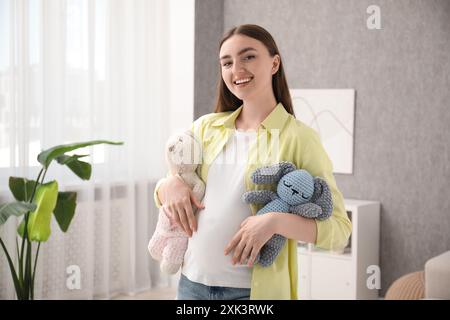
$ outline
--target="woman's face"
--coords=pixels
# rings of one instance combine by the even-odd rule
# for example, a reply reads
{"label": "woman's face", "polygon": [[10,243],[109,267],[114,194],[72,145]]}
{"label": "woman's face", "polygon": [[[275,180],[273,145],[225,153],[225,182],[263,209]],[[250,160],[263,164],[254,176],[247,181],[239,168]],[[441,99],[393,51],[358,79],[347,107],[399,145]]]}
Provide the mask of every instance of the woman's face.
{"label": "woman's face", "polygon": [[279,63],[280,59],[278,55],[271,57],[267,49],[262,42],[253,38],[242,35],[234,35],[223,43],[219,53],[222,77],[228,89],[237,97],[242,100],[246,100],[256,95],[264,96],[268,92],[272,92],[272,75],[278,71]]}

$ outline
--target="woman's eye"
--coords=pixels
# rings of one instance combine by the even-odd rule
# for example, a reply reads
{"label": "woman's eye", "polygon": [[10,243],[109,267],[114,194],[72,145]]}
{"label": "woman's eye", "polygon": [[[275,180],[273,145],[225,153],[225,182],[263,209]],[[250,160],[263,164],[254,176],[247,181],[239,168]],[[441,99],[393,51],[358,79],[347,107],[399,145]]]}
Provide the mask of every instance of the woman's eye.
{"label": "woman's eye", "polygon": [[[250,55],[246,57],[245,56],[244,60],[248,60],[247,61],[255,58],[255,56],[254,55]],[[231,62],[227,62],[222,65],[223,67],[227,67],[231,65]]]}

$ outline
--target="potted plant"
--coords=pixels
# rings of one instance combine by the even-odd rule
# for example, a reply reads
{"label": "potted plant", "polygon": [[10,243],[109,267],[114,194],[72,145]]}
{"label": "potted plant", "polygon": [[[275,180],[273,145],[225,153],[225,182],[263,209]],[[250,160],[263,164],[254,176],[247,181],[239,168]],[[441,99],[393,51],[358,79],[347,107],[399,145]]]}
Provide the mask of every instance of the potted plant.
{"label": "potted plant", "polygon": [[[0,236],[0,244],[6,256],[9,266],[16,293],[18,299],[23,300],[34,299],[34,282],[40,246],[42,242],[46,242],[49,238],[51,232],[50,227],[52,216],[55,218],[61,230],[66,233],[75,213],[77,192],[59,192],[58,187],[58,182],[54,180],[44,183],[45,176],[49,167],[53,160],[62,165],[66,166],[82,180],[90,180],[92,168],[89,163],[79,160],[89,155],[67,155],[67,153],[80,148],[100,144],[122,145],[122,142],[114,142],[103,140],[59,145],[43,151],[36,158],[42,167],[35,181],[20,177],[9,177],[9,187],[16,201],[0,205],[0,226],[4,224],[10,216],[25,216],[18,228],[18,237],[16,238],[17,264],[16,267],[3,241]],[[34,242],[37,242],[37,249],[33,259],[32,251]],[[19,236],[21,240],[21,244],[19,249]]]}

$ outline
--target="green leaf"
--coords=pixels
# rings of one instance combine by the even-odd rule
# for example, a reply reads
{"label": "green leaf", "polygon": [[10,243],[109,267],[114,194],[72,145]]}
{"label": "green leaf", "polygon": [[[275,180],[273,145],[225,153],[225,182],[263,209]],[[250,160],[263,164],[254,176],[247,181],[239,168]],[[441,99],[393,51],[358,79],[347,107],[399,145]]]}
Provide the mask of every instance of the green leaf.
{"label": "green leaf", "polygon": [[92,169],[91,164],[81,161],[77,160],[80,158],[88,155],[75,155],[71,156],[65,155],[61,155],[56,158],[57,162],[63,165],[67,165],[71,170],[73,172],[79,177],[84,180],[89,180],[91,176]]}
{"label": "green leaf", "polygon": [[10,177],[9,180],[9,187],[12,193],[16,200],[21,201],[29,201],[31,197],[36,181],[20,177]]}
{"label": "green leaf", "polygon": [[[51,182],[44,184],[38,186],[33,202],[37,205],[36,210],[30,213],[28,220],[28,238],[32,241],[38,241],[43,242],[47,241],[51,233],[50,226],[52,213],[56,205],[58,193],[58,185],[57,181],[51,181]],[[18,232],[23,238],[25,220],[18,227]]]}
{"label": "green leaf", "polygon": [[24,218],[20,224],[19,225],[17,229],[18,234],[23,238],[25,226],[25,216]]}
{"label": "green leaf", "polygon": [[63,154],[64,155],[59,156],[54,159],[56,159],[58,163],[62,164],[66,164],[75,160],[77,160],[84,157],[89,156],[88,154],[86,155],[71,155],[71,156]]}
{"label": "green leaf", "polygon": [[54,215],[57,221],[60,228],[63,232],[67,231],[75,213],[76,206],[77,192],[59,192],[57,201],[56,206],[54,210]]}
{"label": "green leaf", "polygon": [[99,144],[103,144],[122,145],[124,142],[113,142],[105,140],[95,140],[93,141],[84,142],[78,143],[74,143],[62,145],[59,145],[43,151],[38,155],[38,161],[47,169],[53,159],[66,153],[73,150],[85,147]]}
{"label": "green leaf", "polygon": [[19,202],[14,202],[12,203],[8,203],[0,205],[0,225],[2,225],[6,222],[9,217],[13,215],[16,216],[20,216],[27,213],[29,211],[35,210],[36,209],[36,205],[31,203]]}

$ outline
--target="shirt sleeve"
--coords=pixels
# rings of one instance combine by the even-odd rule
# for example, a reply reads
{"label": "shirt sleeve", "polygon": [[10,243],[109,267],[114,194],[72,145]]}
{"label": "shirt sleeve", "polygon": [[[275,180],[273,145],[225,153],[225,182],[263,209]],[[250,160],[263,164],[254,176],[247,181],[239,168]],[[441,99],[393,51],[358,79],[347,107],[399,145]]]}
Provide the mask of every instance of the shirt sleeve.
{"label": "shirt sleeve", "polygon": [[332,194],[333,206],[333,211],[331,217],[325,220],[316,220],[317,231],[316,246],[323,249],[335,251],[340,251],[344,249],[348,242],[352,228],[352,224],[348,217],[344,204],[343,196],[337,187],[333,171],[332,163],[323,147],[319,137],[315,131],[311,131],[311,135],[306,143],[305,149],[302,153],[302,168],[306,170],[312,175],[322,177],[328,184]]}

